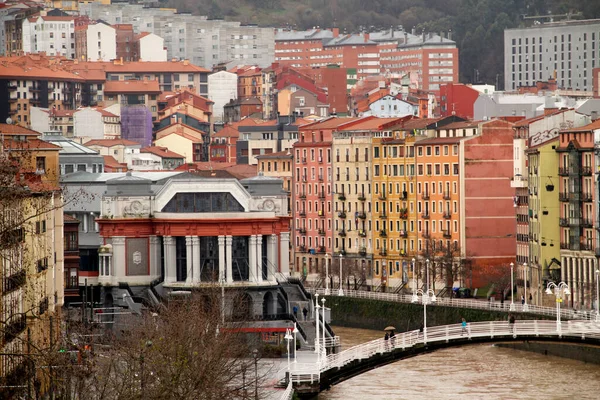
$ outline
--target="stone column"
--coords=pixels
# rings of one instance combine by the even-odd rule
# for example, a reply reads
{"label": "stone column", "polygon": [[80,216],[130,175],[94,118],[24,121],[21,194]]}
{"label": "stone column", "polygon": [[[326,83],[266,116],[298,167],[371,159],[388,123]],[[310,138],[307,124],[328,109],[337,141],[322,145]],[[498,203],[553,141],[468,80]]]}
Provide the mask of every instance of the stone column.
{"label": "stone column", "polygon": [[232,284],[233,280],[232,256],[232,242],[233,240],[231,235],[227,235],[225,238],[226,269],[227,277],[227,282]]}
{"label": "stone column", "polygon": [[279,270],[283,275],[287,277],[290,275],[289,266],[289,248],[290,232],[280,232],[280,249],[279,266]]}
{"label": "stone column", "polygon": [[256,255],[256,244],[257,240],[256,235],[251,235],[249,238],[249,254],[248,258],[249,266],[249,282],[258,282],[257,270]]}
{"label": "stone column", "polygon": [[[221,235],[219,237],[218,235],[219,259],[219,277],[223,279],[226,275],[225,266],[226,253],[225,255],[225,236]],[[229,283],[229,275],[227,275],[227,279]]]}
{"label": "stone column", "polygon": [[176,282],[176,261],[175,242],[175,238],[171,236],[163,236],[164,249],[165,271],[165,283],[171,283]]}
{"label": "stone column", "polygon": [[158,237],[154,235],[149,237],[149,264],[150,268],[149,271],[149,275],[154,278],[158,276],[160,272],[160,241]]}
{"label": "stone column", "polygon": [[111,276],[113,279],[117,281],[122,278],[126,277],[126,262],[125,241],[125,237],[113,237],[112,240],[113,251],[113,255],[112,259],[113,265]]}
{"label": "stone column", "polygon": [[200,238],[197,236],[192,236],[192,247],[193,261],[192,268],[193,272],[192,273],[192,284],[196,284],[200,283],[201,279],[200,274],[200,266],[201,262],[200,255]]}
{"label": "stone column", "polygon": [[583,298],[583,303],[584,307],[588,307],[588,301],[590,297],[589,294],[590,287],[589,282],[589,264],[591,260],[587,258],[583,260],[583,283],[582,285],[584,289]]}
{"label": "stone column", "polygon": [[256,245],[257,275],[257,279],[258,283],[263,282],[263,272],[262,251],[262,243],[263,239],[262,235],[257,235],[256,238],[257,242]]}
{"label": "stone column", "polygon": [[561,260],[561,281],[565,281],[566,283],[566,270],[567,268],[566,257],[562,257]]}
{"label": "stone column", "polygon": [[269,236],[267,250],[267,257],[268,271],[267,280],[271,281],[275,280],[275,275],[279,270],[279,263],[277,259],[277,235],[273,234]]}
{"label": "stone column", "polygon": [[187,236],[185,237],[186,243],[186,279],[185,281],[188,286],[192,283],[192,269],[193,257],[192,240],[192,236]]}

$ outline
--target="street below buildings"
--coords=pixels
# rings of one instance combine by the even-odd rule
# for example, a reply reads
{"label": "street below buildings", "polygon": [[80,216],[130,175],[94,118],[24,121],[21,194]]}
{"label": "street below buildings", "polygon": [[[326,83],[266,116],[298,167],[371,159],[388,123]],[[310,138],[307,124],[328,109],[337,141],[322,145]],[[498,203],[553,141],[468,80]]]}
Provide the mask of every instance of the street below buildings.
{"label": "street below buildings", "polygon": [[[460,348],[447,349],[401,361],[360,375],[333,387],[329,391],[321,393],[318,398],[322,400],[383,399],[387,400],[424,398],[447,399],[470,398],[519,399],[555,399],[564,397],[565,393],[570,393],[578,399],[597,399],[600,391],[600,366],[567,359],[496,347],[491,345],[477,345]],[[338,327],[333,326],[334,332],[341,337],[343,349],[383,336],[384,332]],[[576,393],[573,382],[577,382]]]}

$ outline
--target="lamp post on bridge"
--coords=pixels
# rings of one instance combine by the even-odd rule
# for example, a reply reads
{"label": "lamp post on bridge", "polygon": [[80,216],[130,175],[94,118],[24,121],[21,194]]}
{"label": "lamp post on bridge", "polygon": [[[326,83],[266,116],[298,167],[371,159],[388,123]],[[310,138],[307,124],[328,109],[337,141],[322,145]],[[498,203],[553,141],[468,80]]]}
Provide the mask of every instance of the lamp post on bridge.
{"label": "lamp post on bridge", "polygon": [[325,295],[329,295],[329,279],[328,268],[329,258],[329,254],[326,253],[325,256],[325,267],[326,271],[325,278]]}
{"label": "lamp post on bridge", "polygon": [[426,309],[427,305],[430,301],[432,302],[436,302],[436,297],[434,292],[431,288],[424,291],[421,289],[417,289],[413,295],[412,302],[417,304],[418,300],[418,295],[421,295],[422,299],[422,303],[424,308],[423,310],[424,314],[423,325],[423,337],[424,343],[427,343],[427,313]]}
{"label": "lamp post on bridge", "polygon": [[415,264],[416,260],[414,257],[412,260],[412,277],[413,285],[412,283],[413,289],[412,302],[416,302],[417,300],[416,290],[415,271]]}
{"label": "lamp post on bridge", "polygon": [[511,302],[509,310],[511,311],[515,311],[514,300],[514,263],[511,262],[510,264],[511,270]]}
{"label": "lamp post on bridge", "polygon": [[322,301],[322,333],[323,337],[322,352],[322,360],[325,361],[327,355],[325,339],[326,337],[326,328],[325,323],[326,325],[325,316],[325,309],[326,309],[325,305],[326,299],[322,297],[321,303]]}
{"label": "lamp post on bridge", "polygon": [[529,307],[528,308],[527,297],[527,289],[528,269],[528,265],[526,262],[523,264],[524,270],[524,296],[523,311],[528,311]]}
{"label": "lamp post on bridge", "polygon": [[338,296],[344,296],[344,294],[342,286],[343,286],[342,271],[343,254],[340,251],[340,266],[339,281],[339,285]]}
{"label": "lamp post on bridge", "polygon": [[294,322],[294,327],[292,333],[293,331],[294,337],[294,363],[297,363],[297,334],[299,331],[297,328],[297,324],[298,323]]}
{"label": "lamp post on bridge", "polygon": [[316,327],[315,348],[315,352],[317,355],[317,363],[319,363],[320,356],[319,345],[319,311],[320,307],[318,299],[319,296],[317,292],[315,295],[315,323]]}
{"label": "lamp post on bridge", "polygon": [[293,338],[291,334],[291,330],[290,329],[286,329],[286,333],[284,337],[284,338],[287,342],[287,364],[288,374],[290,371],[290,342]]}
{"label": "lamp post on bridge", "polygon": [[560,305],[562,302],[564,297],[571,294],[569,287],[565,282],[561,282],[557,284],[553,282],[549,282],[547,285],[546,294],[553,294],[553,290],[556,298],[556,304],[557,310],[556,308],[557,317],[556,321],[557,327],[557,332],[561,333],[561,322]]}

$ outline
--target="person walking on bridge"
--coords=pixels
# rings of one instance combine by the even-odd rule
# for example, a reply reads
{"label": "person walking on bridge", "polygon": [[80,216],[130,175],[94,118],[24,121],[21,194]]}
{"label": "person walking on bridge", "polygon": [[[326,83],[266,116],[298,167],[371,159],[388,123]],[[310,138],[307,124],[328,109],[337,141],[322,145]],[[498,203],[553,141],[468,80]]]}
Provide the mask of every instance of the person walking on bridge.
{"label": "person walking on bridge", "polygon": [[461,327],[461,336],[463,336],[463,334],[467,333],[467,323],[465,319],[466,318],[462,318]]}
{"label": "person walking on bridge", "polygon": [[515,332],[515,318],[513,314],[509,314],[509,320],[510,332],[514,334]]}

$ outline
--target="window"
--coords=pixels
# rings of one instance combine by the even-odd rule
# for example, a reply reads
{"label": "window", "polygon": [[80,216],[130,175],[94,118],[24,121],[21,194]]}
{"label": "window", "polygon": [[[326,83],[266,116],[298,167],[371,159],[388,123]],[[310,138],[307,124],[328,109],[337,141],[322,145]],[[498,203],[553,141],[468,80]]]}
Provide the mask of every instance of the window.
{"label": "window", "polygon": [[46,170],[46,168],[45,157],[36,157],[36,173],[40,174],[44,174]]}
{"label": "window", "polygon": [[67,251],[77,251],[78,249],[78,236],[77,232],[65,232],[64,235],[64,250]]}

